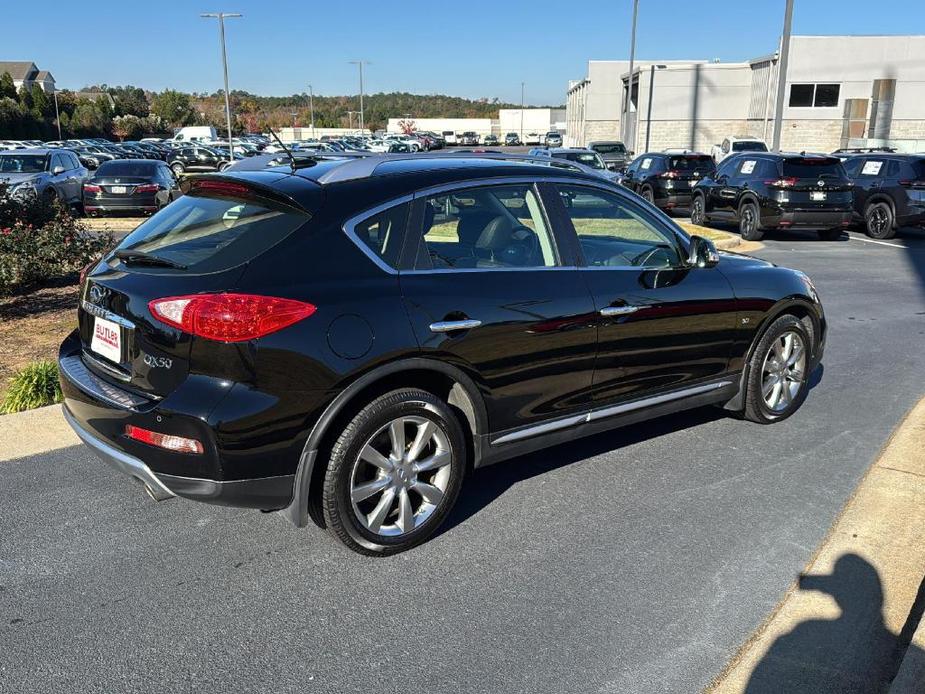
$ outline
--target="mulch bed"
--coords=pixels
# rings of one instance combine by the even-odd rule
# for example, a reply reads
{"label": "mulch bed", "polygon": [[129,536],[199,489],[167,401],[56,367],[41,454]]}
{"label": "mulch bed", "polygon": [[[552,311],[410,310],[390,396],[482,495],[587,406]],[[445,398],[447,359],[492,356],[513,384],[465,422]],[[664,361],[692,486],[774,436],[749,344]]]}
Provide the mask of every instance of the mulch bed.
{"label": "mulch bed", "polygon": [[78,279],[76,274],[52,282],[41,288],[25,289],[10,297],[0,298],[0,398],[4,394],[13,375],[32,361],[56,358],[59,345],[64,338],[77,324]]}

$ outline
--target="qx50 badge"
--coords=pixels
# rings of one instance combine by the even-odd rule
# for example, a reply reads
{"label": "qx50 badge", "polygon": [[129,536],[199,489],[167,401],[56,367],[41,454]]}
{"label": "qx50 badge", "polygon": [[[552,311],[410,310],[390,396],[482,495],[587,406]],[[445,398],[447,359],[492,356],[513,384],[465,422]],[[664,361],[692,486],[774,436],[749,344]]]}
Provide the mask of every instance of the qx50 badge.
{"label": "qx50 badge", "polygon": [[143,360],[146,365],[151,368],[171,368],[172,364],[172,359],[164,357],[156,357],[145,353]]}

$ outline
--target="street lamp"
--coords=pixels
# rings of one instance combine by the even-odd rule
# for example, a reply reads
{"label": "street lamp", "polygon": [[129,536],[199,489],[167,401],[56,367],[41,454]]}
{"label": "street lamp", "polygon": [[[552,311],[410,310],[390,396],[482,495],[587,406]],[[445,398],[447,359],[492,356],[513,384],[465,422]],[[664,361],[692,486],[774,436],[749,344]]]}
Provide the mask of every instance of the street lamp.
{"label": "street lamp", "polygon": [[313,92],[312,85],[309,83],[310,105],[311,131],[311,135],[314,140],[315,134],[314,108],[313,105]]}
{"label": "street lamp", "polygon": [[363,67],[372,63],[361,59],[359,60],[352,60],[348,63],[357,65],[359,70],[359,85],[360,89],[359,96],[359,103],[360,107],[359,116],[359,130],[365,130],[364,97],[363,74]]}
{"label": "street lamp", "polygon": [[650,76],[648,100],[647,115],[647,128],[644,152],[648,152],[649,148],[651,129],[651,119],[653,95],[655,70],[665,69],[667,65],[656,65],[652,64],[650,68]]}
{"label": "street lamp", "polygon": [[[793,0],[786,0],[784,23],[778,62],[778,75],[773,134],[772,151],[779,152],[781,143],[784,100],[786,94],[788,62],[789,58],[793,7]],[[772,63],[769,70],[773,67]]]}
{"label": "street lamp", "polygon": [[203,18],[217,18],[219,22],[220,35],[224,80],[224,90],[229,150],[229,162],[233,161],[232,127],[231,120],[227,62],[225,39],[224,20],[227,18],[241,18],[243,15],[239,13],[228,13],[221,12],[217,13],[204,13],[200,15]]}
{"label": "street lamp", "polygon": [[520,135],[519,139],[522,146],[524,141],[523,132],[524,117],[525,99],[524,97],[525,93],[525,82],[521,81],[521,99],[520,122]]}
{"label": "street lamp", "polygon": [[353,111],[349,110],[347,111],[348,117],[349,129],[352,130],[353,128],[353,116],[359,113],[358,111]]}
{"label": "street lamp", "polygon": [[59,141],[62,140],[62,134],[60,122],[57,93],[58,90],[53,88],[54,103],[55,105],[56,121],[58,136]]}

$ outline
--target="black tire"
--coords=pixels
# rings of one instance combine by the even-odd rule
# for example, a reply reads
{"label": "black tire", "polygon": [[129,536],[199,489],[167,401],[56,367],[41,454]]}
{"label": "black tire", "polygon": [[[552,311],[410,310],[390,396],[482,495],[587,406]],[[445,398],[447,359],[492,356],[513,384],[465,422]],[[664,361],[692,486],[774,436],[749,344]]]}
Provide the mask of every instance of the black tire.
{"label": "black tire", "polygon": [[43,201],[47,204],[51,205],[58,199],[58,195],[56,190],[52,187],[48,187],[43,193]]}
{"label": "black tire", "polygon": [[705,202],[703,196],[698,194],[693,197],[691,205],[690,215],[691,223],[698,226],[704,226],[707,222],[705,215]]}
{"label": "black tire", "polygon": [[[324,477],[320,501],[325,527],[341,542],[354,551],[371,556],[383,556],[405,551],[427,540],[439,527],[456,502],[465,473],[466,451],[463,430],[449,406],[433,394],[419,389],[407,388],[386,393],[372,401],[356,414],[334,443]],[[394,441],[387,430],[396,419],[410,417],[431,422],[442,435],[450,457],[449,470],[443,478],[442,497],[415,528],[397,535],[388,536],[373,531],[360,520],[359,514],[366,514],[360,503],[382,505],[388,490],[384,490],[355,505],[351,497],[351,488],[363,464],[359,455],[366,447],[384,436],[390,441]],[[404,493],[412,510],[414,501],[419,504],[411,519],[426,511],[424,498],[411,485]],[[362,482],[388,482],[388,488],[404,483],[404,476],[399,480],[397,472],[377,472],[377,477]],[[389,502],[385,519],[395,518],[394,527],[399,529],[399,495],[394,502]],[[430,479],[430,486],[439,486],[436,480],[444,468],[440,467]],[[406,451],[412,446],[403,446]]]}
{"label": "black tire", "polygon": [[[746,386],[744,418],[760,424],[769,424],[784,420],[797,411],[804,401],[809,389],[809,383],[811,356],[814,350],[813,340],[804,323],[791,314],[786,314],[776,319],[763,333],[756,344],[749,360],[749,372]],[[768,382],[765,378],[765,369],[771,356],[772,347],[787,334],[797,334],[803,342],[804,356],[802,378],[796,393],[789,397],[789,403],[781,409],[774,408],[766,401],[763,388]]]}
{"label": "black tire", "polygon": [[169,166],[173,172],[174,172],[175,176],[179,177],[183,175],[185,171],[185,167],[179,163],[175,163]]}
{"label": "black tire", "polygon": [[641,193],[642,198],[648,202],[654,205],[654,190],[649,186],[647,185],[642,188]]}
{"label": "black tire", "polygon": [[745,202],[740,206],[738,214],[740,235],[743,240],[752,241],[758,241],[763,238],[764,234],[760,227],[760,213],[757,205],[753,202]]}
{"label": "black tire", "polygon": [[831,229],[818,230],[817,233],[821,241],[836,241],[840,239],[843,232],[841,228],[835,228]]}
{"label": "black tire", "polygon": [[885,202],[878,202],[868,205],[865,211],[865,232],[870,238],[879,239],[889,239],[894,237],[897,231],[895,227],[893,211],[889,204]]}

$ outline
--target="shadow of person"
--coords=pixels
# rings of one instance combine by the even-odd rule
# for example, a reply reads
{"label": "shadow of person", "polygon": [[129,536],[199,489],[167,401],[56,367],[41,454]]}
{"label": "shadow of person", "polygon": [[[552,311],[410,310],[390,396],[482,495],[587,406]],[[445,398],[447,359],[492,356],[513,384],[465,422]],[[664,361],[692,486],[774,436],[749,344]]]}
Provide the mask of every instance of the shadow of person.
{"label": "shadow of person", "polygon": [[800,575],[799,589],[820,591],[832,596],[842,611],[838,619],[814,619],[801,622],[793,630],[777,639],[752,673],[745,691],[749,694],[765,694],[782,692],[815,694],[886,691],[898,667],[902,651],[900,639],[886,628],[883,617],[883,589],[876,567],[857,555],[848,553],[838,559],[831,575]]}

